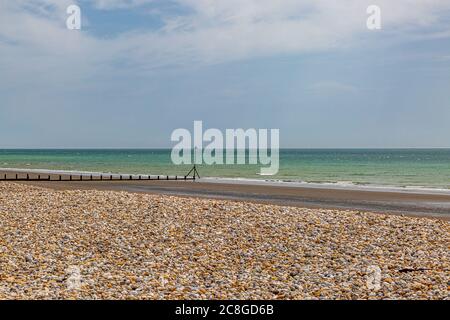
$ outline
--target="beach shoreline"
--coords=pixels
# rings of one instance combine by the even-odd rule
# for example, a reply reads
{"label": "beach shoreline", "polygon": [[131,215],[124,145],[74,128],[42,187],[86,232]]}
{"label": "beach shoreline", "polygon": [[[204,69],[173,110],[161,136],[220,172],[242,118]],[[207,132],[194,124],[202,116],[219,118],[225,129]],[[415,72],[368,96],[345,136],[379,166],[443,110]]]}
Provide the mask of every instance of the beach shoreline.
{"label": "beach shoreline", "polygon": [[[249,185],[274,186],[277,187],[291,187],[337,190],[370,191],[393,192],[417,194],[433,194],[450,195],[450,188],[445,188],[413,185],[407,186],[400,186],[385,184],[370,184],[354,183],[350,181],[332,182],[310,182],[299,180],[286,179],[286,180],[263,178],[256,179],[236,177],[218,177],[208,176],[206,177],[198,177],[197,182],[240,185],[238,184]],[[155,178],[176,177],[181,181],[184,175],[176,174],[169,175],[163,174],[148,174],[142,173],[89,171],[69,170],[41,169],[31,168],[6,168],[0,167],[0,180],[5,174],[10,178],[17,174],[23,179],[28,174],[32,178],[36,178],[39,176],[51,176],[52,180],[56,180],[60,176],[67,180],[69,176],[78,177],[82,176],[85,180],[89,180],[90,175],[97,180],[103,177],[103,180],[109,180],[109,176],[116,179],[122,176],[126,180],[130,177],[137,181],[141,176],[144,181],[149,177]]]}
{"label": "beach shoreline", "polygon": [[[157,181],[137,180],[138,175],[133,175],[135,180],[129,181],[99,181],[100,173],[76,172],[16,169],[0,170],[0,176],[18,174],[22,177],[28,173],[31,178],[38,174],[50,175],[52,180],[58,180],[61,174],[63,180],[69,180],[68,174],[74,174],[74,181],[21,181],[20,183],[29,184],[59,190],[100,190],[123,191],[138,193],[159,194],[239,201],[310,208],[319,208],[366,211],[387,214],[406,215],[420,217],[426,217],[450,220],[450,194],[437,191],[433,192],[416,190],[376,189],[362,189],[341,187],[298,185],[239,180],[231,181],[206,178],[195,181]],[[75,181],[78,173],[85,176],[94,175],[93,181]]]}

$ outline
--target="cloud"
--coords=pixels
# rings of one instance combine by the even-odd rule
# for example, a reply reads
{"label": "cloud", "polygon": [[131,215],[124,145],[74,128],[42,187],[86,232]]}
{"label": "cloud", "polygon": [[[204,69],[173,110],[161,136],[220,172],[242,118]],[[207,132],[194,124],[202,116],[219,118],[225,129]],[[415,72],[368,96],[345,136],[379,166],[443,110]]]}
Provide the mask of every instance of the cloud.
{"label": "cloud", "polygon": [[450,55],[445,55],[437,57],[437,60],[440,61],[450,61]]}
{"label": "cloud", "polygon": [[[353,46],[371,33],[365,27],[367,5],[374,1],[349,0],[337,2],[322,0],[286,0],[282,1],[266,0],[168,0],[172,5],[185,9],[182,14],[175,14],[171,11],[161,13],[164,23],[163,28],[136,31],[120,34],[107,40],[97,38],[83,31],[75,36],[64,28],[65,7],[75,1],[39,0],[19,0],[2,4],[0,16],[2,23],[0,34],[2,51],[12,43],[21,44],[23,50],[35,49],[53,55],[83,55],[88,60],[110,62],[127,60],[129,65],[144,70],[167,65],[212,64],[254,57],[281,54],[293,54],[343,49]],[[382,8],[383,31],[385,35],[398,36],[405,32],[420,32],[420,28],[437,26],[443,12],[450,9],[450,3],[446,0],[400,0],[396,1],[378,0],[378,4]],[[99,9],[134,8],[152,4],[155,8],[162,3],[158,0],[94,0],[94,6]],[[448,30],[438,30],[433,35],[440,34]],[[83,1],[79,4],[83,9]]]}
{"label": "cloud", "polygon": [[328,93],[329,94],[341,94],[339,93],[348,94],[354,94],[359,92],[358,88],[355,86],[343,83],[332,81],[325,81],[323,82],[319,82],[312,85],[307,89],[311,91],[320,94]]}
{"label": "cloud", "polygon": [[[308,90],[333,94],[359,93],[350,99],[362,98],[358,78],[323,71],[326,66],[317,66],[323,72],[317,74],[311,69],[315,64],[307,64],[309,53],[328,53],[325,58],[333,61],[334,53],[338,58],[333,63],[339,64],[340,53],[385,48],[394,43],[449,38],[450,1],[446,0],[302,0],[91,0],[0,0],[0,116],[4,121],[3,132],[23,131],[23,142],[34,138],[32,130],[22,125],[24,121],[34,125],[40,134],[45,128],[49,139],[60,134],[58,130],[43,125],[48,118],[54,119],[69,140],[75,142],[77,131],[86,114],[93,114],[93,129],[100,117],[108,117],[104,127],[114,135],[116,128],[111,123],[119,125],[128,117],[130,138],[136,128],[135,123],[143,115],[151,117],[144,109],[161,115],[167,107],[170,112],[181,112],[184,106],[204,108],[201,115],[206,114],[204,104],[217,105],[222,100],[213,94],[205,98],[191,92],[209,89],[208,85],[225,97],[244,95],[233,107],[251,113],[251,105],[271,104],[284,106],[298,98],[296,80],[303,76],[302,89],[315,82]],[[102,34],[94,33],[96,14],[101,10],[123,10],[130,13],[130,17],[149,13],[149,19],[157,19],[158,23],[141,26],[132,23],[136,28],[130,32]],[[284,70],[280,59],[268,67],[258,64],[258,70],[249,68],[244,64],[232,64],[214,69],[201,67],[265,57],[283,57],[287,55],[305,57],[305,64],[298,58],[298,70]],[[90,18],[91,26],[80,31],[72,31],[65,29],[66,9],[69,4],[80,4],[83,17]],[[366,27],[366,7],[375,2],[382,8],[382,31],[369,31]],[[417,54],[432,57],[441,55],[444,62],[448,60],[448,53],[435,50],[430,46]],[[214,115],[226,119],[231,104],[225,101]],[[284,98],[282,88],[288,88],[291,77],[295,93]],[[249,76],[250,90],[242,89],[241,77]],[[117,23],[129,23],[122,13]],[[274,96],[273,101],[267,102],[267,92]],[[405,51],[402,47],[401,58],[404,63]],[[235,91],[230,91],[229,85],[235,83]],[[117,12],[105,12],[102,16],[113,15]],[[213,69],[219,73],[213,75],[207,74]],[[67,118],[74,119],[72,123],[64,123]],[[193,69],[194,73],[184,72],[186,68]],[[227,70],[234,74],[223,77]],[[257,87],[257,81],[262,81],[261,89]],[[408,48],[419,48],[417,44]]]}
{"label": "cloud", "polygon": [[155,2],[155,0],[94,0],[94,6],[99,9],[108,10],[117,9],[121,9],[137,7],[147,4]]}
{"label": "cloud", "polygon": [[[32,82],[31,76],[45,72],[50,74],[43,82],[54,80],[77,83],[101,75],[105,77],[119,73],[148,74],[162,67],[188,67],[221,63],[268,56],[346,50],[368,42],[372,34],[366,27],[366,7],[373,1],[359,0],[334,1],[322,0],[230,0],[224,1],[210,0],[96,0],[92,2],[97,10],[145,8],[159,11],[163,23],[163,27],[142,29],[104,38],[97,37],[85,30],[71,31],[65,29],[66,9],[69,4],[78,3],[84,11],[85,1],[63,0],[17,0],[0,2],[0,50],[2,57],[0,64],[4,77],[11,76],[8,81]],[[390,38],[402,39],[412,35],[416,37],[444,37],[449,32],[441,20],[449,18],[450,2],[446,0],[400,0],[396,1],[378,0],[382,13],[383,29],[379,33],[385,41]]]}

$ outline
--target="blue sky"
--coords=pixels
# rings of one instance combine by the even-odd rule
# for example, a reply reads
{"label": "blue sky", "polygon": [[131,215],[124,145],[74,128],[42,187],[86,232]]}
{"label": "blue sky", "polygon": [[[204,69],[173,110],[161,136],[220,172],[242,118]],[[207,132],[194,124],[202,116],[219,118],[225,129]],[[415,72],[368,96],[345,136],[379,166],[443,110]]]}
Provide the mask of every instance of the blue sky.
{"label": "blue sky", "polygon": [[[204,128],[279,128],[281,147],[379,147],[450,147],[450,2],[446,0],[410,0],[386,1],[345,0],[341,2],[321,0],[227,0],[98,0],[94,1],[38,0],[0,0],[0,147],[70,147],[171,147],[170,134],[176,128],[192,128],[193,120],[203,120]],[[82,31],[66,30],[66,6],[76,3],[82,10]],[[378,4],[382,11],[382,30],[371,31],[366,28],[366,9],[369,4]]]}

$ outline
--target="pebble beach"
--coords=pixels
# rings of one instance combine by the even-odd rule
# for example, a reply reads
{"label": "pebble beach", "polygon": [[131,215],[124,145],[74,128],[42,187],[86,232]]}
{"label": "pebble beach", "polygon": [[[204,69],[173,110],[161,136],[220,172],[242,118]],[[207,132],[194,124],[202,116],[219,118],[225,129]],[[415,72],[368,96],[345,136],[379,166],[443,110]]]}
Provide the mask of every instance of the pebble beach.
{"label": "pebble beach", "polygon": [[445,220],[411,217],[364,212],[326,209],[311,209],[233,201],[94,190],[54,190],[22,184],[2,182],[0,188],[0,299],[449,299],[450,284],[450,222]]}

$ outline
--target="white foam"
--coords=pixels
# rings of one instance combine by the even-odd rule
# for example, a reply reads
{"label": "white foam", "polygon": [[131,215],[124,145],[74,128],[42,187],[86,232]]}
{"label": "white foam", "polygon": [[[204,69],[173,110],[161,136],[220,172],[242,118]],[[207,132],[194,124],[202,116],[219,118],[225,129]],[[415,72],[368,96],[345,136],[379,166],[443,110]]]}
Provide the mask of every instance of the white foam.
{"label": "white foam", "polygon": [[301,187],[305,188],[330,189],[376,191],[389,192],[398,192],[414,194],[439,194],[450,195],[450,189],[419,186],[404,186],[406,187],[383,185],[378,185],[356,184],[350,181],[326,182],[321,183],[291,180],[264,180],[258,179],[236,178],[207,177],[199,179],[200,182],[219,183],[258,185],[266,185],[286,187]]}

